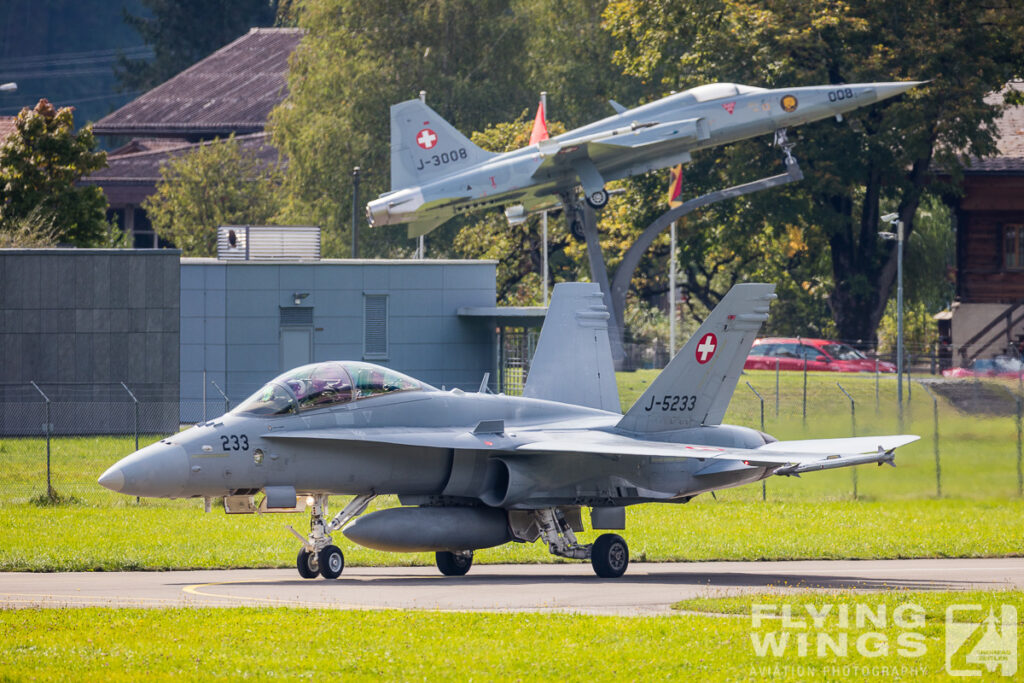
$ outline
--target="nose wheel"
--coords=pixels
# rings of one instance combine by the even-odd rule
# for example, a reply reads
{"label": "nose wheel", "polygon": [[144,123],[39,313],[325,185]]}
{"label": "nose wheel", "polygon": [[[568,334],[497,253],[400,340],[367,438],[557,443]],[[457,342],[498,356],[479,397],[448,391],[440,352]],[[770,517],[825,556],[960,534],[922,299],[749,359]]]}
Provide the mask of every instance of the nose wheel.
{"label": "nose wheel", "polygon": [[318,557],[319,571],[321,576],[326,579],[335,579],[340,576],[344,568],[344,557],[342,551],[336,546],[332,545],[328,545],[319,552]]}
{"label": "nose wheel", "polygon": [[298,552],[297,561],[297,566],[298,572],[302,578],[309,579],[316,578],[319,574],[319,559],[317,553],[308,551],[304,548]]}

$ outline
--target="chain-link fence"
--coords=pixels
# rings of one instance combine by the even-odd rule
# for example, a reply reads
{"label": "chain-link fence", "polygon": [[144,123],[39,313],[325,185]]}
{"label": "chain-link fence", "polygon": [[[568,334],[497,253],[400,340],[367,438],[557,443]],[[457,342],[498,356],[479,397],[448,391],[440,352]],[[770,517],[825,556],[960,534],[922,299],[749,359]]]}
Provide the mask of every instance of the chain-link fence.
{"label": "chain-link fence", "polygon": [[0,385],[0,503],[30,500],[95,499],[103,490],[95,483],[98,476],[111,464],[141,447],[181,428],[180,412],[201,413],[203,407],[168,399],[162,387],[145,385],[129,386],[123,383],[30,382]]}
{"label": "chain-link fence", "polygon": [[[1024,486],[1022,470],[1022,387],[1019,380],[953,380],[934,377],[904,376],[902,402],[898,398],[896,377],[892,375],[755,371],[744,374],[732,399],[725,422],[753,427],[785,440],[904,433],[920,434],[922,440],[898,450],[897,469],[866,467],[817,473],[798,479],[772,477],[764,487],[743,487],[718,493],[720,498],[814,499],[847,498],[882,499],[943,496],[996,497],[1020,495]],[[36,384],[26,386],[0,385],[0,504],[70,499],[92,504],[108,504],[124,498],[99,487],[96,480],[105,469],[133,451],[181,429],[180,417],[204,415],[202,402],[159,401],[144,387]],[[620,393],[626,409],[646,388],[658,370],[619,374]],[[207,405],[209,417],[218,415],[222,403]]]}

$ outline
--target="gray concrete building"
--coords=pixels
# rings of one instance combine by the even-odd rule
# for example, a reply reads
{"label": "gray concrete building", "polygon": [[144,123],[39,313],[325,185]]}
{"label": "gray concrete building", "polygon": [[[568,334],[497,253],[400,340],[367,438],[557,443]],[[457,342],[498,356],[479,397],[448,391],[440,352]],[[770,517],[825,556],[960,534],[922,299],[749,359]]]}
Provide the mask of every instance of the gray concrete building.
{"label": "gray concrete building", "polygon": [[45,431],[42,394],[30,385],[33,381],[50,400],[52,433],[104,433],[131,430],[133,410],[129,390],[146,406],[140,413],[140,430],[156,434],[176,430],[178,423],[179,369],[179,250],[144,251],[88,249],[0,249],[0,435],[37,434]]}
{"label": "gray concrete building", "polygon": [[228,261],[213,259],[182,258],[181,263],[181,351],[180,380],[183,421],[195,421],[221,414],[225,404],[221,389],[234,406],[277,374],[305,363],[328,360],[364,360],[385,365],[435,385],[477,390],[485,372],[494,375],[497,367],[495,321],[502,311],[496,308],[496,262],[455,260],[324,260],[308,262]]}

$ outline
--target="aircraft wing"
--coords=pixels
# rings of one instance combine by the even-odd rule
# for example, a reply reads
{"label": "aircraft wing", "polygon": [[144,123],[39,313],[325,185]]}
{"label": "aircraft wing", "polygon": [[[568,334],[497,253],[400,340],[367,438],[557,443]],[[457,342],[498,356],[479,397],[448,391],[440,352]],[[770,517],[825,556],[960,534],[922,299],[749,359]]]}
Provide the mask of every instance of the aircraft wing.
{"label": "aircraft wing", "polygon": [[706,121],[702,118],[694,118],[662,123],[654,123],[650,125],[634,124],[610,131],[605,131],[579,139],[542,141],[537,147],[543,160],[533,173],[535,178],[544,176],[562,167],[569,167],[580,159],[587,158],[599,166],[614,166],[634,160],[638,151],[642,150],[646,156],[656,157],[661,155],[659,148],[677,148],[683,143],[709,139],[710,134]]}
{"label": "aircraft wing", "polygon": [[920,439],[914,435],[902,435],[776,442],[755,449],[733,448],[642,440],[605,432],[582,430],[549,431],[518,429],[513,437],[505,433],[503,424],[499,421],[483,421],[473,430],[458,428],[416,429],[391,427],[299,430],[265,434],[264,438],[275,440],[302,440],[328,442],[360,442],[431,448],[489,450],[506,454],[579,453],[608,456],[684,458],[708,463],[695,474],[709,474],[733,468],[738,465],[774,468],[774,474],[792,475],[813,471],[870,463],[892,463],[894,449]]}
{"label": "aircraft wing", "polygon": [[517,447],[516,452],[566,452],[696,459],[708,462],[706,467],[697,471],[697,475],[714,473],[733,468],[737,462],[744,465],[775,468],[774,474],[792,475],[813,471],[870,463],[893,463],[895,448],[916,441],[921,437],[913,435],[901,435],[801,441],[775,442],[756,449],[730,448],[640,440],[604,434],[601,439],[552,439],[535,441]]}

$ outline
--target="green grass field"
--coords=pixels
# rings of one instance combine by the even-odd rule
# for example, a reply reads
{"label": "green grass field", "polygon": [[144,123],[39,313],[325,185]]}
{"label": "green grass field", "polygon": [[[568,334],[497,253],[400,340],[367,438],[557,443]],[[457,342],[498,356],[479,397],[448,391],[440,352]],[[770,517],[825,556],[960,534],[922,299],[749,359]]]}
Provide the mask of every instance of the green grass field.
{"label": "green grass field", "polygon": [[[708,614],[683,613],[670,617],[606,617],[564,614],[512,614],[274,609],[60,609],[0,611],[0,678],[7,680],[204,680],[229,678],[379,680],[704,680],[945,679],[945,608],[953,603],[976,603],[986,611],[960,613],[962,622],[979,623],[989,608],[1008,604],[1024,615],[1024,592],[990,593],[926,593],[820,594],[792,599],[769,595],[722,601],[704,601],[697,607]],[[845,651],[826,650],[820,655],[812,644],[807,656],[759,654],[752,641],[781,626],[770,621],[755,626],[749,616],[751,603],[788,603],[799,609],[801,600],[819,607],[823,604],[864,606],[876,613],[885,605],[885,625],[841,625],[829,618],[819,630],[836,638],[845,632],[851,644]],[[908,624],[890,617],[900,604],[920,604],[924,618]],[[871,634],[859,649],[854,643],[865,634]],[[911,632],[913,649],[907,648],[906,634]],[[961,657],[955,665],[969,666]]]}
{"label": "green grass field", "polygon": [[[704,495],[686,505],[641,505],[629,509],[626,536],[635,560],[783,559],[830,557],[882,558],[1022,555],[1024,550],[1019,521],[1024,518],[1024,500],[1018,494],[1015,418],[963,416],[940,400],[939,427],[943,498],[937,498],[931,399],[917,385],[906,409],[904,431],[924,436],[921,441],[898,450],[896,468],[872,466],[767,480],[765,503],[759,484],[717,492],[717,499]],[[201,501],[141,500],[105,491],[94,480],[105,468],[134,449],[131,437],[55,438],[50,449],[55,489],[76,499],[72,504],[39,507],[28,501],[46,491],[45,444],[37,439],[6,439],[0,442],[0,570],[44,571],[94,569],[292,566],[298,545],[283,526],[291,524],[301,531],[309,524],[305,515],[227,516],[218,510],[204,516]],[[747,380],[766,398],[766,431],[784,439],[848,436],[852,430],[848,401],[835,385],[838,380],[856,398],[856,434],[898,433],[899,429],[894,403],[895,381],[883,379],[876,412],[874,377],[820,373],[809,376],[806,423],[802,415],[802,374],[792,373],[780,376],[780,417],[774,414],[775,374],[752,372],[742,378],[726,421],[759,428],[759,406]],[[432,556],[381,553],[353,546],[338,536],[349,564],[431,564]],[[556,562],[540,544],[510,546],[478,552],[477,562]],[[657,374],[654,370],[619,375],[622,402],[627,408]],[[853,500],[854,471],[859,499]],[[389,498],[378,505],[396,504]]]}

